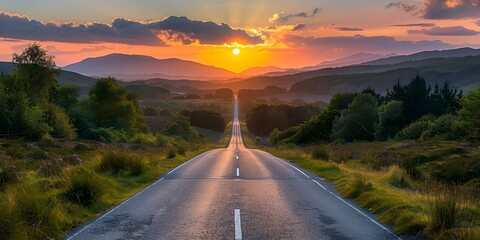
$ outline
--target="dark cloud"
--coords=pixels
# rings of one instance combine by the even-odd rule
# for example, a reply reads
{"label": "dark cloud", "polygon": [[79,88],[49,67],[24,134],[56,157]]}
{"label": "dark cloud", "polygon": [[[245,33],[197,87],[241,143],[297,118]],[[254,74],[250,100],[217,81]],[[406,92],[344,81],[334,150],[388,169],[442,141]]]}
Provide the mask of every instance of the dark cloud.
{"label": "dark cloud", "polygon": [[416,11],[418,7],[415,5],[402,2],[391,2],[384,7],[388,9],[393,8],[397,8],[401,10],[409,13],[414,12]]}
{"label": "dark cloud", "polygon": [[415,30],[409,30],[408,33],[411,34],[423,34],[433,36],[472,36],[480,34],[479,33],[479,32],[474,30],[468,29],[462,26],[455,26],[451,27],[435,27],[427,29]]}
{"label": "dark cloud", "polygon": [[424,18],[429,19],[450,19],[473,18],[480,18],[480,3],[475,0],[459,0],[455,1],[435,0],[424,0],[424,7],[425,5],[424,14]]}
{"label": "dark cloud", "polygon": [[451,48],[453,46],[438,40],[434,41],[399,41],[392,37],[382,36],[375,36],[369,37],[360,35],[341,37],[322,37],[318,38],[314,37],[304,37],[293,35],[286,35],[283,41],[290,45],[302,46],[308,48],[317,49],[323,52],[331,52],[338,51],[336,52],[355,53],[355,52],[390,53],[395,52],[401,54],[421,51],[445,49]]}
{"label": "dark cloud", "polygon": [[433,27],[436,25],[432,23],[415,23],[413,24],[402,24],[392,25],[390,26],[399,27]]}
{"label": "dark cloud", "polygon": [[106,42],[139,45],[151,45],[163,46],[170,45],[171,41],[182,44],[190,44],[194,42],[198,42],[202,44],[219,44],[230,43],[235,41],[244,44],[258,44],[263,42],[260,36],[252,36],[242,29],[234,29],[226,24],[219,24],[212,22],[207,22],[191,20],[185,17],[170,17],[163,20],[145,23],[133,21],[127,19],[119,18],[115,19],[110,25],[100,23],[84,24],[77,25],[72,23],[44,23],[22,16],[6,13],[0,13],[0,37],[28,40],[43,41],[51,41],[77,43],[89,43]]}
{"label": "dark cloud", "polygon": [[146,25],[150,28],[157,30],[165,30],[183,33],[187,36],[193,39],[199,39],[202,44],[218,44],[229,43],[233,41],[244,44],[258,44],[263,42],[261,38],[252,36],[248,34],[242,29],[232,29],[228,24],[218,24],[210,21],[210,22],[191,20],[186,17],[180,17],[172,16],[160,21],[152,22]]}
{"label": "dark cloud", "polygon": [[291,30],[294,31],[298,31],[304,29],[306,26],[306,24],[298,24]]}
{"label": "dark cloud", "polygon": [[293,14],[289,14],[285,15],[284,13],[277,13],[273,15],[273,16],[269,18],[269,22],[274,23],[284,23],[289,21],[290,19],[295,18],[312,18],[316,16],[322,9],[320,8],[314,8],[311,14],[309,14],[306,12],[302,12]]}
{"label": "dark cloud", "polygon": [[335,28],[336,30],[341,31],[363,31],[365,30],[361,28],[349,27],[339,27]]}

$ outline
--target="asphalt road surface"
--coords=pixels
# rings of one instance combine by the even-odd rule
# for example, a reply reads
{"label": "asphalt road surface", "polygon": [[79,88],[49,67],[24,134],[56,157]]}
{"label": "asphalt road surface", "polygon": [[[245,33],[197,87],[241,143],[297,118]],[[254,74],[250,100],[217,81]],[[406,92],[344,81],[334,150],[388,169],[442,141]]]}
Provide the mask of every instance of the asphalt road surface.
{"label": "asphalt road surface", "polygon": [[388,227],[381,224],[372,216],[350,201],[342,199],[330,184],[315,176],[265,152],[247,148],[243,145],[238,117],[238,101],[234,101],[234,121],[231,141],[227,148],[208,151],[172,170],[153,184],[92,222],[72,232],[66,239],[258,239],[381,239],[399,239]]}

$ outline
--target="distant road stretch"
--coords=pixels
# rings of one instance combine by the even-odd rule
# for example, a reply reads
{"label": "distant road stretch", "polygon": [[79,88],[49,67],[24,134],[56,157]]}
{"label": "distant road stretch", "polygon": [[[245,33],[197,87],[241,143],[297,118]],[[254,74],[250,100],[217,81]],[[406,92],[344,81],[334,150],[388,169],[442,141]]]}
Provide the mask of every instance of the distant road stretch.
{"label": "distant road stretch", "polygon": [[83,239],[87,240],[100,239],[333,239],[337,240],[352,239],[399,239],[395,234],[349,200],[345,200],[338,196],[332,185],[313,175],[263,151],[245,148],[241,136],[240,125],[238,119],[238,100],[234,102],[234,119],[231,142],[227,148],[208,151],[179,166],[139,193],[89,224],[78,229],[70,234],[66,239]]}

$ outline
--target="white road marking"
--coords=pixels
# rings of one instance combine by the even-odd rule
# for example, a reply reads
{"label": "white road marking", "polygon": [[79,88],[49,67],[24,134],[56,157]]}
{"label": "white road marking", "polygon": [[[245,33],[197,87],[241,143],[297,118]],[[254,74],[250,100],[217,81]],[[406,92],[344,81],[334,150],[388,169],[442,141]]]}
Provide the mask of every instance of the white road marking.
{"label": "white road marking", "polygon": [[239,177],[240,173],[240,171],[238,167],[236,171],[236,176]]}
{"label": "white road marking", "polygon": [[242,235],[241,222],[240,209],[235,209],[234,213],[235,231],[235,240],[242,240]]}
{"label": "white road marking", "polygon": [[[162,181],[166,177],[162,177],[153,183],[124,201],[115,207],[105,213],[82,228],[71,236],[65,239],[67,240],[71,240],[88,228],[94,223],[102,219],[114,211],[128,202],[132,199],[149,189],[154,185]],[[166,176],[173,172],[179,168],[198,158],[208,152],[203,152],[205,153],[200,154],[186,162],[175,168],[165,175],[163,176]]]}
{"label": "white road marking", "polygon": [[239,156],[237,154],[236,159],[237,160],[239,160]]}

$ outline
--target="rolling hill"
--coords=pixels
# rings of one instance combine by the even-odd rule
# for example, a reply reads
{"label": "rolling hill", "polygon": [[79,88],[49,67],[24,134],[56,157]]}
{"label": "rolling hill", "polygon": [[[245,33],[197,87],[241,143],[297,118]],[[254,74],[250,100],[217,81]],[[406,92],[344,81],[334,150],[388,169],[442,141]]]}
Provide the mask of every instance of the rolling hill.
{"label": "rolling hill", "polygon": [[113,76],[122,80],[134,80],[154,78],[183,79],[204,80],[216,80],[234,78],[236,74],[227,70],[190,61],[183,60],[175,58],[163,59],[157,59],[149,56],[137,55],[115,54],[111,54],[105,56],[93,58],[88,58],[76,63],[67,66],[63,69],[70,71],[79,73],[83,75],[100,77]]}
{"label": "rolling hill", "polygon": [[301,92],[328,95],[333,95],[340,92],[357,92],[368,87],[374,88],[377,92],[384,93],[387,88],[390,88],[399,81],[403,84],[408,83],[417,74],[423,76],[429,84],[433,85],[437,83],[441,84],[445,81],[449,81],[449,83],[465,91],[478,87],[480,83],[480,56],[470,56],[466,57],[435,58],[416,61],[412,61],[391,65],[383,65],[383,67],[388,66],[384,71],[345,74],[335,75],[319,76],[300,81],[292,85],[291,92]]}

